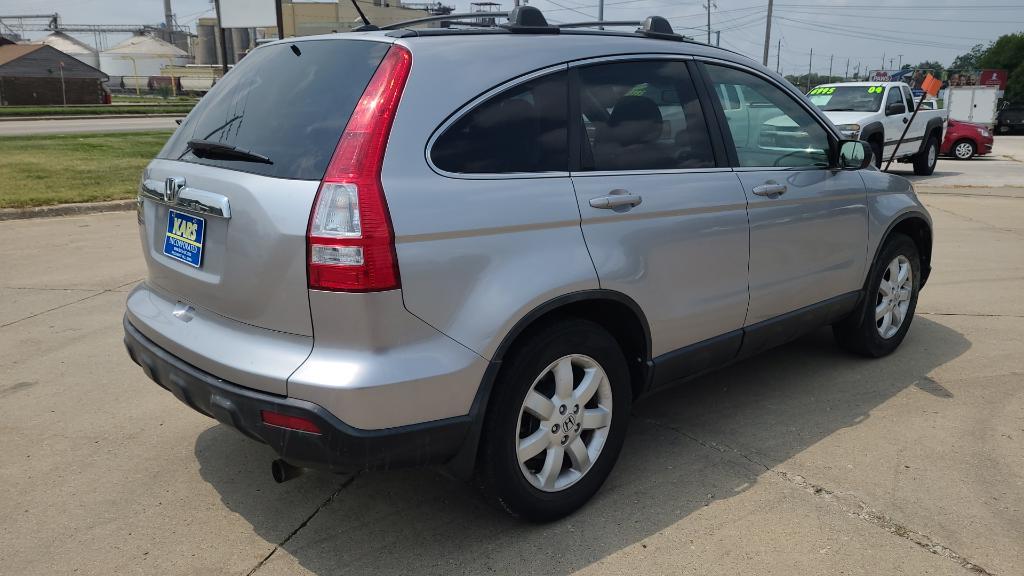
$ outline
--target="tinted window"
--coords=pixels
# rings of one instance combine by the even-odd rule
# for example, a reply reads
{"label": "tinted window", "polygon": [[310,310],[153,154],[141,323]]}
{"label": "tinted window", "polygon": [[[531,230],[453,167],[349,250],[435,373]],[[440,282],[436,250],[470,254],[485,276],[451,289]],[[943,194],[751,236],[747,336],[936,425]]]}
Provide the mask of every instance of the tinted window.
{"label": "tinted window", "polygon": [[[216,166],[282,178],[318,180],[322,178],[332,154],[358,100],[388,48],[385,43],[362,41],[317,40],[262,47],[249,54],[202,98],[161,152],[160,157]],[[187,151],[187,142],[193,139],[206,139],[221,142],[269,157],[273,164],[268,164],[220,159],[200,158]]]}
{"label": "tinted window", "polygon": [[568,170],[567,137],[567,89],[566,74],[562,72],[521,84],[483,103],[450,126],[435,143],[431,152],[431,160],[440,169],[456,173],[510,173],[563,172]]}
{"label": "tinted window", "polygon": [[899,88],[895,87],[889,89],[887,96],[885,110],[888,111],[889,106],[897,104],[903,104],[902,95]]}
{"label": "tinted window", "polygon": [[609,171],[714,167],[715,161],[700,104],[684,63],[668,61],[648,61],[644,62],[621,62],[580,68],[580,106],[585,137],[582,143],[582,168],[586,170]]}
{"label": "tinted window", "polygon": [[755,75],[728,67],[708,65],[707,70],[712,82],[715,93],[721,97],[724,88],[734,87],[742,93],[752,95],[737,109],[729,109],[723,100],[724,112],[741,167],[794,167],[827,166],[830,143],[828,132],[812,115],[787,93],[780,88]]}

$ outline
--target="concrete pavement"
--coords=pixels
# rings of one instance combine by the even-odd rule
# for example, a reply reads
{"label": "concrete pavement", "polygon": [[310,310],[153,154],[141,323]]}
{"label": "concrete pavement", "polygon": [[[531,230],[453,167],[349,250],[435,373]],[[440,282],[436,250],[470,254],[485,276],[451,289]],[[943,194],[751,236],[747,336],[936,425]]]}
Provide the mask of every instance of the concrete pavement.
{"label": "concrete pavement", "polygon": [[[883,575],[1024,574],[1024,302],[1024,198],[986,188],[982,196],[946,185],[922,195],[937,224],[934,270],[908,337],[897,354],[873,362],[839,352],[826,330],[637,404],[625,450],[608,483],[587,507],[568,519],[542,526],[520,524],[483,505],[468,486],[429,469],[340,477],[312,472],[281,486],[271,481],[271,451],[190,410],[147,379],[122,350],[120,325],[126,291],[144,275],[133,213],[0,222],[0,574],[472,574],[485,573]],[[943,160],[939,170],[967,172],[975,166]]]}
{"label": "concrete pavement", "polygon": [[93,118],[85,118],[42,120],[8,120],[0,121],[0,137],[7,136],[42,134],[60,134],[94,132],[118,132],[168,130],[176,128],[175,117],[162,116],[158,117],[122,117],[110,118],[99,116]]}

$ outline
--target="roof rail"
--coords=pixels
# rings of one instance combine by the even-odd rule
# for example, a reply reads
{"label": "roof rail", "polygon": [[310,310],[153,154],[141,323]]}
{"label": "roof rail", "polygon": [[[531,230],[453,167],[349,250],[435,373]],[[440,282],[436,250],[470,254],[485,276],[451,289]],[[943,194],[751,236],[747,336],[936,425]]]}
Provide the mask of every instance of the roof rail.
{"label": "roof rail", "polygon": [[486,18],[508,18],[509,12],[501,12],[488,12],[460,13],[419,18],[385,25],[379,27],[380,30],[395,30],[425,23],[453,20],[462,20]]}
{"label": "roof rail", "polygon": [[622,21],[590,21],[566,23],[563,23],[556,25],[560,28],[579,28],[602,27],[642,26],[643,22],[638,20],[624,20]]}
{"label": "roof rail", "polygon": [[528,33],[552,33],[557,34],[560,28],[549,25],[540,10],[532,6],[517,6],[508,14],[508,24],[501,26],[511,32]]}

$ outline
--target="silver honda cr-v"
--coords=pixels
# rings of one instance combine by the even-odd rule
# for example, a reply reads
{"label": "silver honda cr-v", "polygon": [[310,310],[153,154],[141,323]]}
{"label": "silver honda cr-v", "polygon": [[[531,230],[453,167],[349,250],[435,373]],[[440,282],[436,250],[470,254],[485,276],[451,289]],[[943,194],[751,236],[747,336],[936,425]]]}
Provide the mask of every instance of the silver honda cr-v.
{"label": "silver honda cr-v", "polygon": [[654,16],[632,33],[549,25],[535,8],[521,8],[501,26],[416,28],[411,25],[274,42],[254,50],[203,98],[144,172],[137,213],[149,277],[128,296],[124,326],[129,354],[153,380],[191,407],[272,447],[280,457],[271,468],[280,482],[307,468],[342,472],[440,463],[479,483],[486,496],[515,515],[536,521],[561,517],[579,507],[601,487],[623,446],[632,401],[644,393],[775,346],[820,326],[832,325],[838,345],[868,356],[885,356],[899,345],[911,324],[919,291],[929,276],[932,245],[931,220],[906,180],[874,170],[866,144],[843,141],[834,126],[785,80],[741,55],[686,40]]}

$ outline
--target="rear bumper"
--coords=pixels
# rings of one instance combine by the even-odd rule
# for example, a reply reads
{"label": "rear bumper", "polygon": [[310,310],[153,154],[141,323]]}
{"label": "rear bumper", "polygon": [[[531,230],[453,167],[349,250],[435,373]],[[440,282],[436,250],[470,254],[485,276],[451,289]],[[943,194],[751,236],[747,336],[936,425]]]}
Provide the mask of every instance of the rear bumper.
{"label": "rear bumper", "polygon": [[[282,459],[297,466],[340,472],[348,472],[445,463],[458,453],[469,433],[473,419],[469,415],[380,430],[362,430],[347,425],[321,406],[311,402],[250,389],[228,382],[191,365],[160,347],[137,330],[125,316],[125,345],[132,360],[139,364],[150,378],[193,409],[272,447]],[[305,418],[317,424],[320,434],[296,431],[264,424],[259,413],[264,410]]]}

